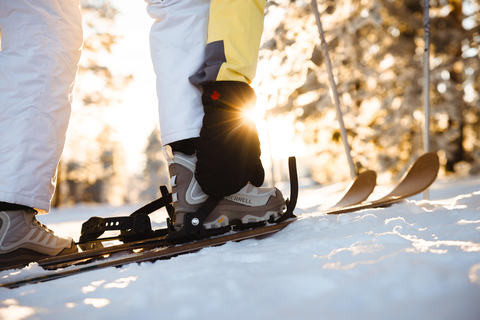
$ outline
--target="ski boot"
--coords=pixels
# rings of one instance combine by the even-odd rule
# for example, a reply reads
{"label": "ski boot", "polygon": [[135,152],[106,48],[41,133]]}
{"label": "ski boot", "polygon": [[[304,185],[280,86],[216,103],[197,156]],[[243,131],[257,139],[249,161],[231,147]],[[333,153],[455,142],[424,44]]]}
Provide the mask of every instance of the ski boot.
{"label": "ski boot", "polygon": [[[246,226],[257,223],[269,221],[273,221],[282,215],[285,209],[286,205],[281,192],[276,188],[259,188],[247,183],[239,192],[220,199],[214,208],[203,221],[203,228],[207,230],[236,226]],[[169,146],[166,146],[165,151],[169,166],[170,182],[172,189],[172,199],[174,210],[172,221],[173,227],[177,232],[183,228],[185,214],[195,212],[204,205],[209,197],[202,190],[195,178],[195,170],[197,158],[195,154],[189,155],[177,151],[173,152]]]}
{"label": "ski boot", "polygon": [[33,209],[24,209],[26,210],[4,211],[0,211],[0,267],[4,267],[37,261],[41,259],[68,253],[73,253],[78,251],[77,247],[71,238],[64,238],[57,236],[37,220],[35,216],[37,212]]}

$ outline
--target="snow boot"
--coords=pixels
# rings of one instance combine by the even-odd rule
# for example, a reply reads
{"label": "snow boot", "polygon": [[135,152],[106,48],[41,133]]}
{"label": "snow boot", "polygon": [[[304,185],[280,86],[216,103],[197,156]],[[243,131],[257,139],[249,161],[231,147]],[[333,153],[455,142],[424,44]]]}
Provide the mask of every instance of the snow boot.
{"label": "snow boot", "polygon": [[[281,192],[276,188],[259,188],[248,183],[241,190],[234,194],[224,197],[220,202],[205,220],[203,225],[205,229],[211,229],[229,226],[260,222],[269,220],[271,218],[275,219],[282,215],[286,206]],[[189,155],[179,152],[173,152],[168,145],[165,149],[166,157],[168,161],[171,180],[172,193],[174,212],[173,222],[175,230],[179,231],[183,227],[184,214],[188,212],[194,212],[205,202],[208,197],[202,190],[195,178],[195,170],[197,158],[195,154]]]}
{"label": "snow boot", "polygon": [[25,209],[27,210],[4,211],[0,211],[0,267],[37,261],[43,258],[64,254],[78,252],[77,247],[72,239],[55,236],[53,232],[47,228],[37,220],[35,216],[37,212],[33,209]]}

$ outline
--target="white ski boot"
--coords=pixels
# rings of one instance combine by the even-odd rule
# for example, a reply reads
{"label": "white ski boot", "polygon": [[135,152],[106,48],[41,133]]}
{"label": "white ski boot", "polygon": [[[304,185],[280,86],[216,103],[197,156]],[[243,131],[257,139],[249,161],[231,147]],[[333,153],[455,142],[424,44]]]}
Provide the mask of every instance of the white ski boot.
{"label": "white ski boot", "polygon": [[[276,188],[259,188],[247,183],[239,192],[225,197],[220,202],[204,221],[203,225],[205,229],[211,229],[229,226],[260,222],[278,218],[284,212],[286,205],[281,192]],[[175,230],[179,230],[183,227],[184,214],[188,212],[194,212],[205,202],[208,197],[202,190],[195,178],[194,173],[197,159],[195,155],[186,155],[180,152],[173,152],[172,152],[168,145],[165,149],[165,153],[169,164],[170,182],[172,189],[173,206],[175,210],[173,221]]]}
{"label": "white ski boot", "polygon": [[71,238],[64,238],[55,236],[53,232],[47,228],[37,220],[35,216],[37,212],[31,208],[27,210],[5,211],[0,211],[0,267],[17,264],[37,261],[41,259],[62,254],[73,253],[78,251],[77,247]]}

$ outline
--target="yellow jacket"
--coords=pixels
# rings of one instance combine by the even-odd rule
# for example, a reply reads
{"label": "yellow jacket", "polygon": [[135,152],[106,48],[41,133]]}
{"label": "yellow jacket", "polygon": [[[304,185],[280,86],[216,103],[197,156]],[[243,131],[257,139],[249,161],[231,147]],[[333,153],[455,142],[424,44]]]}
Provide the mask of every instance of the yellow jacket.
{"label": "yellow jacket", "polygon": [[201,85],[213,81],[239,81],[247,83],[251,83],[255,76],[261,37],[263,31],[264,15],[266,0],[211,0],[210,6],[205,63],[200,72],[190,78],[191,82],[196,85]]}

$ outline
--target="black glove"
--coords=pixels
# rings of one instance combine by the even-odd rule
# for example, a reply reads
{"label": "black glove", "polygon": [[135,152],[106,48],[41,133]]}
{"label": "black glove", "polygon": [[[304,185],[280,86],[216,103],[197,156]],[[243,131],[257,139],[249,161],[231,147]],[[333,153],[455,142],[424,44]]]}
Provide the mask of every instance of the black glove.
{"label": "black glove", "polygon": [[247,83],[230,81],[219,81],[205,85],[202,97],[205,113],[197,153],[196,178],[203,191],[210,196],[226,196],[237,192],[249,182],[256,186],[262,186],[264,179],[264,170],[260,158],[260,143],[257,130],[253,121],[247,117],[246,112],[255,106],[256,98],[254,90]]}

